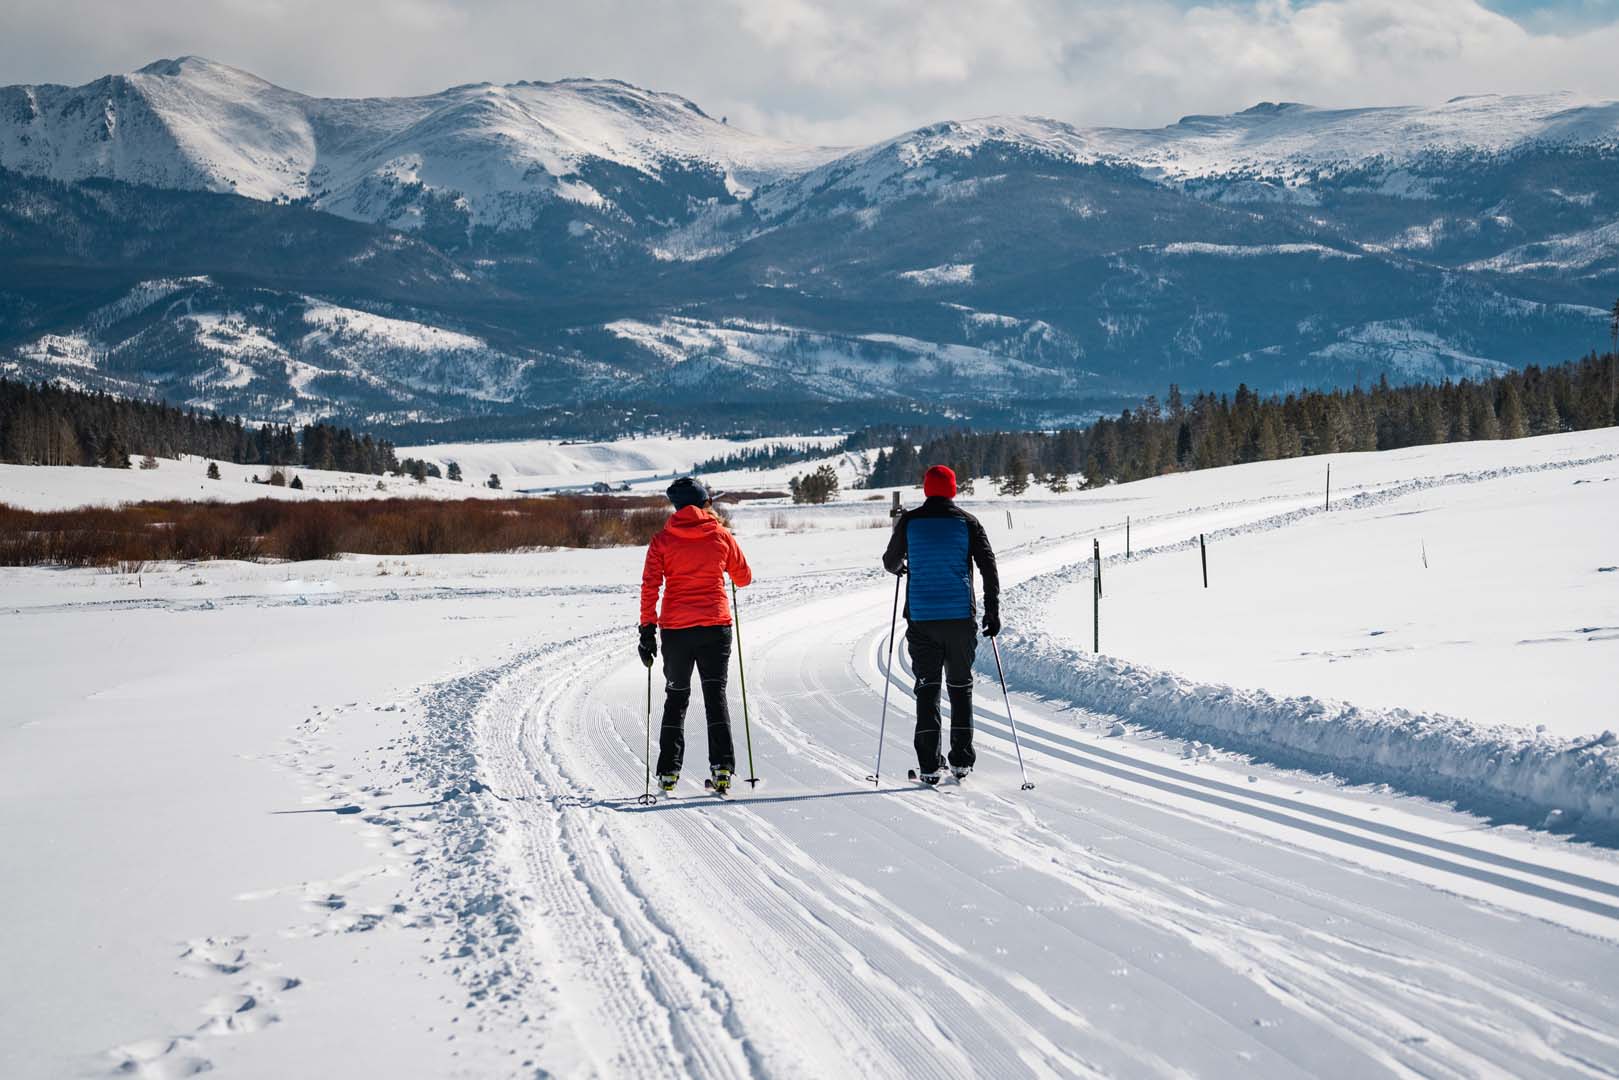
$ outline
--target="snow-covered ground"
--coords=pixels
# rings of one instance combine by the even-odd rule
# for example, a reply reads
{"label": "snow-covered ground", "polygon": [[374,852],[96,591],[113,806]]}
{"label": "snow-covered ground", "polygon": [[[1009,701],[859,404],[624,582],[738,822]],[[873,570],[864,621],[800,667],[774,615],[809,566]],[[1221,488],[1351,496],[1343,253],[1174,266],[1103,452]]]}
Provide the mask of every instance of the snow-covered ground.
{"label": "snow-covered ground", "polygon": [[128,470],[90,467],[36,467],[0,463],[0,503],[24,509],[41,511],[152,500],[211,500],[237,502],[262,498],[305,499],[418,497],[455,498],[511,495],[510,491],[493,491],[482,486],[488,475],[471,475],[459,483],[430,477],[421,484],[408,477],[382,476],[288,467],[283,470],[289,482],[296,476],[306,485],[302,490],[251,482],[254,478],[269,479],[270,467],[219,462],[220,480],[209,480],[206,474],[210,459],[188,455],[179,459],[157,459],[157,469],[141,469],[137,464]]}
{"label": "snow-covered ground", "polygon": [[[1356,499],[1285,529],[1222,537],[1210,548],[1211,587],[1202,588],[1198,552],[1189,545],[1171,557],[1108,567],[1104,573],[1104,652],[1167,668],[1201,681],[1254,686],[1289,695],[1312,694],[1549,730],[1568,736],[1594,735],[1616,722],[1615,688],[1592,674],[1619,670],[1619,546],[1619,464],[1610,459],[1560,473],[1553,479],[1538,473],[1510,475],[1491,483],[1437,486],[1388,503]],[[1093,635],[1091,584],[1065,584],[1037,622],[1079,642]],[[1134,541],[1148,548],[1176,540],[1172,526],[1146,525]],[[1511,679],[1479,678],[1490,671],[1511,672]]]}
{"label": "snow-covered ground", "polygon": [[[688,774],[675,798],[642,809],[648,677],[633,649],[638,549],[268,565],[182,564],[131,575],[48,569],[1,569],[0,847],[0,1076],[183,1075],[210,1065],[230,1075],[538,1076],[1611,1075],[1619,1071],[1619,857],[1570,811],[1541,831],[1406,794],[1423,779],[1374,752],[1347,785],[1264,742],[1307,727],[1297,695],[1346,699],[1313,720],[1349,733],[1387,724],[1393,706],[1459,715],[1443,732],[1461,762],[1513,722],[1555,782],[1535,797],[1579,792],[1587,824],[1616,805],[1619,747],[1575,744],[1609,726],[1617,603],[1619,431],[1333,458],[1334,511],[1320,513],[1324,459],[1239,467],[1072,494],[969,498],[1002,557],[1008,631],[1001,644],[1016,689],[1069,696],[1013,696],[1032,791],[1024,791],[997,685],[978,683],[979,770],[964,784],[927,792],[899,779],[912,762],[906,661],[896,656],[880,786],[865,783],[877,750],[892,584],[879,570],[887,492],[852,491],[828,508],[743,504],[732,512],[759,583],[742,594],[752,744],[761,785],[723,804],[700,792],[703,728],[691,718]],[[1103,663],[1088,657],[1091,539],[1104,548]],[[1211,589],[1203,593],[1190,537],[1209,536]],[[667,446],[609,478],[663,469]],[[55,484],[102,470],[33,470]],[[3,472],[0,499],[14,502],[20,481]],[[1126,514],[1135,557],[1119,562]]]}
{"label": "snow-covered ground", "polygon": [[[399,449],[400,457],[414,457],[440,464],[459,463],[465,476],[486,478],[489,473],[500,473],[506,488],[524,490],[568,489],[603,482],[616,486],[628,483],[638,492],[658,492],[674,477],[689,472],[695,465],[734,454],[786,444],[830,445],[840,440],[835,436],[816,436],[728,440],[706,437],[666,436],[595,442],[544,440],[422,445]],[[802,463],[768,470],[742,470],[704,474],[718,491],[729,487],[765,488],[775,486],[784,489],[788,478],[816,467]],[[857,475],[855,462],[839,462],[843,483],[852,483]]]}

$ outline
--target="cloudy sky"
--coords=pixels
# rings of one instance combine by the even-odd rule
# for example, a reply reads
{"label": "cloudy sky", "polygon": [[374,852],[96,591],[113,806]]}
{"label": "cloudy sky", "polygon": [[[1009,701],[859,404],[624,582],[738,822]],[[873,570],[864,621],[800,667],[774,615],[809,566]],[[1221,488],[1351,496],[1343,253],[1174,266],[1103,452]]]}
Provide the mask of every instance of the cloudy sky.
{"label": "cloudy sky", "polygon": [[45,81],[76,84],[164,57],[201,54],[310,94],[354,96],[426,92],[466,82],[606,75],[683,94],[738,125],[798,140],[845,144],[877,139],[936,119],[1031,112],[1083,124],[1159,125],[1191,112],[1229,112],[1265,99],[1333,105],[1437,102],[1458,94],[1566,89],[1594,97],[1619,98],[1619,0],[1267,0],[1228,3],[1110,0],[541,0],[0,0],[0,84]]}

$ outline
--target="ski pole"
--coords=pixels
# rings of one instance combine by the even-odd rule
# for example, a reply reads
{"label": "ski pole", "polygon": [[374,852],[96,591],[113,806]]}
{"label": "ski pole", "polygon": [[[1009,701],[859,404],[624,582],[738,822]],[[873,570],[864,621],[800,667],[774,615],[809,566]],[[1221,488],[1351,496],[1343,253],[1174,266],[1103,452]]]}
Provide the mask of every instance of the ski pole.
{"label": "ski pole", "polygon": [[1010,724],[1022,779],[1021,790],[1029,790],[1034,788],[1034,783],[1029,780],[1024,765],[1017,727],[1010,703],[1009,695],[996,639],[996,637],[990,637],[999,678],[1001,683],[1008,719]]}
{"label": "ski pole", "polygon": [[759,781],[754,768],[753,753],[751,743],[751,730],[747,700],[740,619],[740,612],[737,600],[736,585],[733,579],[731,585],[733,616],[736,632],[737,655],[744,716],[744,727],[750,774],[746,781],[754,788]]}
{"label": "ski pole", "polygon": [[893,659],[894,639],[897,626],[897,615],[902,575],[896,574],[896,581],[890,632],[888,639],[888,658],[884,676],[884,689],[875,772],[866,779],[876,785],[880,784],[880,771],[890,687],[892,682],[891,676]]}
{"label": "ski pole", "polygon": [[652,666],[647,663],[646,728],[646,744],[645,763],[646,773],[644,793],[638,798],[638,802],[644,805],[656,802],[656,797],[651,793],[650,782],[651,759],[650,742],[650,722],[652,710]]}

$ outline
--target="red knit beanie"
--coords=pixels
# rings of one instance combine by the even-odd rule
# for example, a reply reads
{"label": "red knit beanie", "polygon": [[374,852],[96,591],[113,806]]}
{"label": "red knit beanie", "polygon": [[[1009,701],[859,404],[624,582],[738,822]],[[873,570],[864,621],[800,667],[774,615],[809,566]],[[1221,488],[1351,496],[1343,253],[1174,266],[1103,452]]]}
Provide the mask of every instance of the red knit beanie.
{"label": "red knit beanie", "polygon": [[957,479],[952,469],[943,465],[934,465],[927,469],[924,479],[923,486],[924,494],[929,497],[942,497],[953,498],[957,493]]}

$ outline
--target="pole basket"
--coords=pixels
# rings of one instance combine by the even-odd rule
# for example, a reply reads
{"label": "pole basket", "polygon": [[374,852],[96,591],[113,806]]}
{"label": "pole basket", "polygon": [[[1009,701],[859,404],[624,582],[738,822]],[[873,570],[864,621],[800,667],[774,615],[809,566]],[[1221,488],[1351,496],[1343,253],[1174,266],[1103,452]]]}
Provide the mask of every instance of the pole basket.
{"label": "pole basket", "polygon": [[641,805],[650,805],[656,803],[659,798],[655,795],[648,792],[637,797],[637,802]]}

